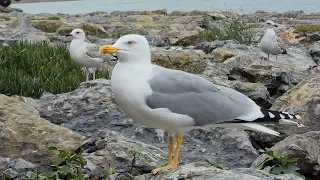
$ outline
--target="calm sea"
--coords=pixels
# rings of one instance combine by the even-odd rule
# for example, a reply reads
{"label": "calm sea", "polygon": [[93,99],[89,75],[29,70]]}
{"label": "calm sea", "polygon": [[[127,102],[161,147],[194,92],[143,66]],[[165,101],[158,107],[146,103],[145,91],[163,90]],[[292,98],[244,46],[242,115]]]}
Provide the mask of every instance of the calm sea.
{"label": "calm sea", "polygon": [[13,4],[10,6],[22,9],[24,12],[32,14],[44,13],[44,12],[53,14],[58,13],[77,14],[84,13],[88,13],[96,11],[103,11],[107,12],[118,11],[143,10],[148,10],[167,9],[168,13],[176,10],[185,11],[199,10],[206,11],[219,11],[224,10],[243,11],[246,13],[252,13],[259,10],[282,12],[293,10],[302,10],[307,13],[318,12],[320,11],[320,0],[115,0],[84,0],[80,1],[58,2],[37,3],[19,4]]}

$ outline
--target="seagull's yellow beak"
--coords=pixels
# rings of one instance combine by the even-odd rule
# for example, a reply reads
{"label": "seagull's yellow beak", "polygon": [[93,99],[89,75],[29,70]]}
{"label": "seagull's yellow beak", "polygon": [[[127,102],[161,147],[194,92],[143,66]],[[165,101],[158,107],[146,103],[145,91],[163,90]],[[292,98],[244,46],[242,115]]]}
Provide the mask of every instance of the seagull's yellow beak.
{"label": "seagull's yellow beak", "polygon": [[99,51],[101,54],[114,53],[118,52],[119,50],[119,49],[114,47],[111,45],[104,45],[100,47]]}

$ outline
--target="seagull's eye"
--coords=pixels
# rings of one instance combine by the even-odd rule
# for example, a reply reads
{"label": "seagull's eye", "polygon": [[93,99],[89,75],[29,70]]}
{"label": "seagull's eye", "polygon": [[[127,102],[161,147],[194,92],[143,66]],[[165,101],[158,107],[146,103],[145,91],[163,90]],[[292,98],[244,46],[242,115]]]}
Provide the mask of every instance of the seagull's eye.
{"label": "seagull's eye", "polygon": [[271,23],[266,23],[267,25],[271,25]]}
{"label": "seagull's eye", "polygon": [[275,24],[275,25],[272,26],[277,27],[279,26]]}
{"label": "seagull's eye", "polygon": [[79,34],[81,32],[76,32],[76,34]]}
{"label": "seagull's eye", "polygon": [[132,46],[134,43],[134,41],[129,41],[126,43],[130,46]]}

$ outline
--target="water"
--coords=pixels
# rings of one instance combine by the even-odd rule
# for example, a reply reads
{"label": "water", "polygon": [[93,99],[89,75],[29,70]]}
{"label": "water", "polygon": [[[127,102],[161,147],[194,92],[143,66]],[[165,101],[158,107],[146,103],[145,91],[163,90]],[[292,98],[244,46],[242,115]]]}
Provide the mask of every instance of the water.
{"label": "water", "polygon": [[258,10],[282,12],[293,10],[302,10],[307,13],[315,12],[319,12],[320,0],[244,0],[116,0],[84,0],[82,1],[54,2],[38,3],[12,4],[11,7],[20,8],[26,13],[34,14],[43,13],[49,13],[54,14],[58,13],[75,14],[88,13],[96,11],[104,11],[109,13],[113,11],[133,11],[165,9],[170,13],[175,10],[186,11],[198,10],[205,11],[211,11],[232,10],[240,12],[240,9],[246,13],[252,13]]}

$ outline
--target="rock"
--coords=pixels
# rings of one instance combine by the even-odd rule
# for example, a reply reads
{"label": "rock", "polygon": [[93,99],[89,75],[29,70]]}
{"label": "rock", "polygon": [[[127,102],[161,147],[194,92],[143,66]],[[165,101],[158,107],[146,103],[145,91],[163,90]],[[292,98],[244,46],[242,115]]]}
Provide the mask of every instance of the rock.
{"label": "rock", "polygon": [[20,158],[11,160],[10,158],[6,158],[0,157],[0,174],[2,178],[5,177],[7,177],[3,179],[23,179],[29,177],[30,177],[31,172],[36,170],[36,166],[33,164]]}
{"label": "rock", "polygon": [[220,62],[221,63],[230,58],[234,57],[236,55],[233,51],[225,50],[215,50],[211,53],[213,53],[213,60],[217,62]]}
{"label": "rock", "polygon": [[[300,169],[300,173],[306,177],[306,179],[320,179],[320,170],[319,168],[320,160],[319,156],[320,152],[319,146],[320,138],[320,131],[311,131],[303,134],[295,134],[288,137],[278,143],[272,147],[275,155],[281,156],[292,157],[297,158],[297,165]],[[266,155],[261,155],[252,165],[254,168],[259,166],[263,162],[264,162],[268,159],[272,160],[273,159]]]}
{"label": "rock", "polygon": [[284,43],[289,44],[308,43],[311,42],[310,38],[305,35],[301,30],[298,30],[292,27],[280,33],[280,36]]}
{"label": "rock", "polygon": [[230,43],[234,43],[234,41],[230,40],[226,40],[228,41],[220,41],[204,42],[198,43],[194,48],[194,49],[198,49],[203,51],[207,54],[211,53],[214,49],[221,47],[223,47],[225,44]]}
{"label": "rock", "polygon": [[167,15],[167,10],[165,9],[159,9],[161,10],[147,11],[115,11],[111,12],[111,16],[122,16],[137,15]]}
{"label": "rock", "polygon": [[154,63],[167,68],[183,70],[189,72],[198,74],[204,71],[206,67],[207,66],[206,61],[203,60],[205,56],[205,55],[202,51],[196,50],[190,50],[170,49],[166,50],[162,48],[151,48],[151,58]]}
{"label": "rock", "polygon": [[[155,168],[166,164],[166,159],[167,153],[154,146],[150,145],[140,142],[128,139],[122,136],[118,133],[113,131],[99,131],[92,137],[84,142],[81,148],[83,151],[82,156],[91,162],[93,165],[102,169],[111,168],[118,173],[129,172],[131,171],[132,165],[136,174],[150,173]],[[89,169],[93,171],[97,169]],[[135,155],[135,161],[133,159]]]}
{"label": "rock", "polygon": [[316,42],[312,44],[308,46],[307,45],[307,50],[308,52],[312,57],[314,61],[318,64],[320,63],[320,42]]}
{"label": "rock", "polygon": [[86,23],[81,23],[83,24],[75,25],[77,26],[62,25],[57,31],[58,34],[64,36],[72,32],[72,30],[78,28],[83,29],[86,34],[86,35],[90,35],[102,38],[106,38],[110,36],[105,30],[97,25],[90,24]]}
{"label": "rock", "polygon": [[69,129],[55,125],[39,117],[39,113],[31,105],[24,103],[20,100],[3,95],[0,95],[0,130],[1,134],[0,139],[1,143],[0,150],[0,155],[13,159],[18,158],[22,158],[40,167],[39,171],[48,168],[49,163],[56,155],[47,149],[50,146],[55,146],[69,150],[73,150],[80,146],[83,140],[83,137],[76,133],[69,130]]}
{"label": "rock", "polygon": [[34,27],[44,32],[48,33],[52,33],[56,32],[63,23],[59,20],[39,20],[41,21],[37,21],[33,23]]}
{"label": "rock", "polygon": [[320,30],[319,32],[311,33],[313,34],[309,35],[310,38],[312,42],[315,42],[320,40]]}
{"label": "rock", "polygon": [[190,35],[192,36],[185,37],[181,39],[180,39],[173,44],[173,46],[190,46],[198,44],[200,41],[198,37],[198,35]]}
{"label": "rock", "polygon": [[154,176],[151,174],[147,174],[135,177],[134,180],[158,180],[187,179],[195,179],[218,180],[241,180],[245,179],[256,180],[262,180],[260,179],[267,180],[302,180],[302,178],[296,176],[291,174],[275,175],[268,174],[262,171],[247,168],[243,168],[228,170],[224,170],[218,169],[214,167],[206,165],[192,164],[188,164],[183,166],[180,166],[176,168],[161,172],[158,175]]}
{"label": "rock", "polygon": [[299,10],[301,11],[288,11],[286,12],[273,15],[273,17],[277,17],[292,18],[297,18],[305,14],[303,10]]}
{"label": "rock", "polygon": [[169,38],[168,37],[156,36],[147,35],[145,36],[148,41],[150,46],[154,46],[158,47],[169,46],[171,45],[171,42]]}
{"label": "rock", "polygon": [[272,104],[271,105],[270,95],[267,88],[261,83],[255,83],[245,82],[234,81],[230,82],[232,84],[232,88],[244,94],[254,101],[260,106],[266,108],[270,108]]}
{"label": "rock", "polygon": [[[126,116],[115,102],[111,90],[109,81],[102,79],[88,82],[91,88],[87,88],[83,83],[79,88],[72,92],[56,95],[48,95],[41,97],[37,104],[37,108],[42,116],[52,122],[58,123],[84,135],[89,138],[95,134],[100,130],[106,130],[115,131],[119,133],[123,136],[132,140],[154,145],[167,153],[167,147],[168,143],[167,132],[157,129],[151,129],[140,125]],[[191,162],[202,162],[206,159],[215,159],[220,163],[229,167],[249,167],[258,155],[256,151],[252,146],[246,133],[242,130],[230,129],[209,129],[207,130],[194,130],[184,134],[184,140],[181,149],[180,164]]]}
{"label": "rock", "polygon": [[320,114],[320,90],[319,92],[320,84],[320,75],[316,75],[304,79],[292,89],[287,92],[282,96],[278,98],[271,108],[271,109],[276,110],[280,110],[290,112],[294,112],[298,113],[302,117],[301,122],[307,127],[300,128],[293,126],[285,127],[285,128],[281,126],[280,132],[286,133],[287,135],[298,134],[310,131],[315,131],[320,129],[320,124],[319,120]]}

